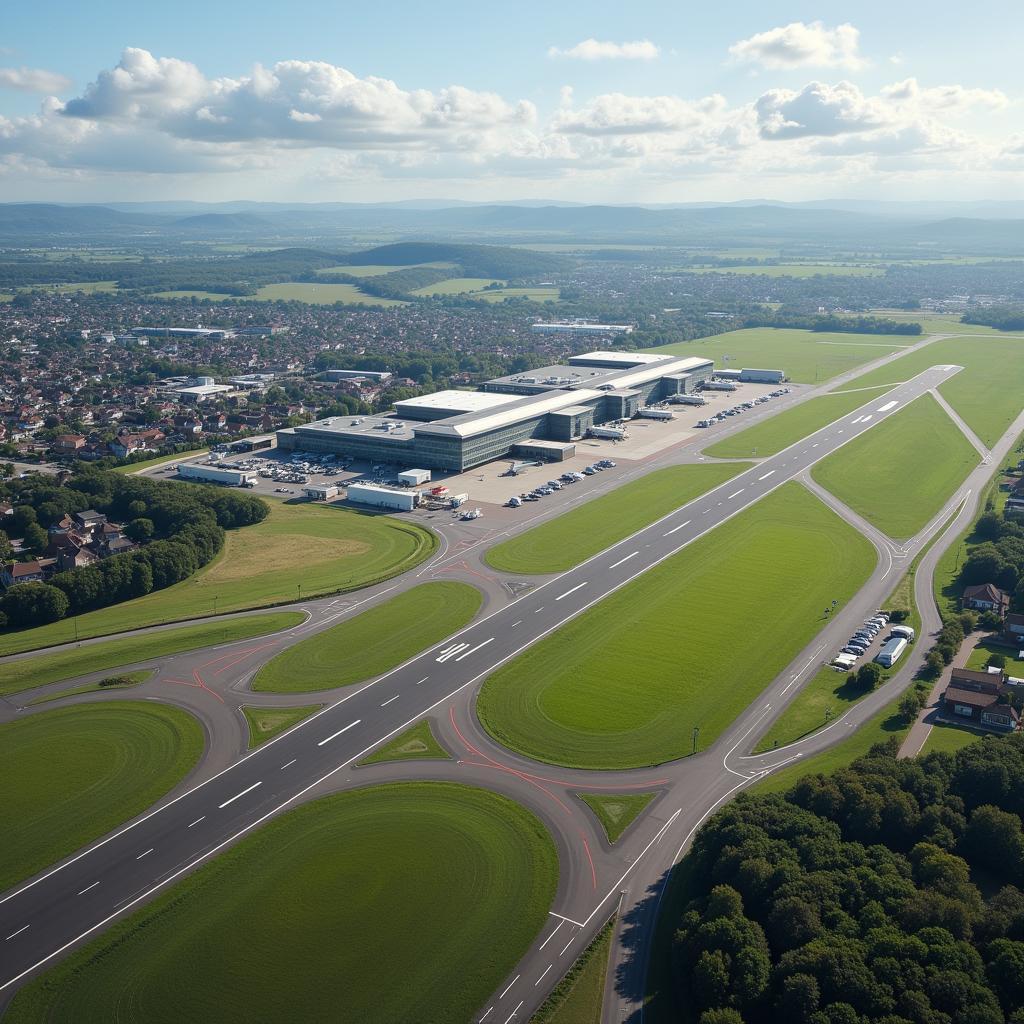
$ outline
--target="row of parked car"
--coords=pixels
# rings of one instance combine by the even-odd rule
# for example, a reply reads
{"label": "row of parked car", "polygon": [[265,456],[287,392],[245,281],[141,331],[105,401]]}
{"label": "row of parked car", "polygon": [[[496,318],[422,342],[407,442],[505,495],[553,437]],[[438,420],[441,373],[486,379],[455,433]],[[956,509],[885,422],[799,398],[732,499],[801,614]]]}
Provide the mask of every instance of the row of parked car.
{"label": "row of parked car", "polygon": [[789,393],[790,389],[784,388],[772,392],[767,395],[761,396],[751,401],[745,402],[728,409],[723,410],[713,417],[703,419],[697,422],[696,427],[707,428],[730,417],[739,415],[769,401],[770,399],[780,397]]}
{"label": "row of parked car", "polygon": [[566,485],[574,484],[605,469],[615,467],[616,463],[609,459],[602,459],[578,472],[574,471],[566,472],[557,480],[551,480],[529,492],[525,492],[517,496],[512,496],[506,503],[506,507],[519,507],[525,502],[536,501],[561,489]]}
{"label": "row of parked car", "polygon": [[888,614],[881,612],[866,620],[861,628],[855,631],[845,646],[841,649],[841,653],[852,655],[858,658],[864,655],[877,635],[888,624]]}

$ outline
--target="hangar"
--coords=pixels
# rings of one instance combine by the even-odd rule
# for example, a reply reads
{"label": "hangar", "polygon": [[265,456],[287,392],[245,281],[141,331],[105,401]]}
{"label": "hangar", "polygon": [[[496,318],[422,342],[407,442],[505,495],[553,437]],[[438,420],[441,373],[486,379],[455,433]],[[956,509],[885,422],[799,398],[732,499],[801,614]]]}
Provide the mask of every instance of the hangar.
{"label": "hangar", "polygon": [[399,402],[393,414],[372,416],[336,416],[277,431],[279,449],[334,453],[351,458],[448,470],[458,472],[515,453],[518,446],[538,441],[569,443],[584,435],[591,426],[634,416],[641,408],[681,393],[689,393],[713,374],[713,361],[706,358],[623,352],[594,352],[570,357],[568,362],[486,381],[477,392],[446,390]]}

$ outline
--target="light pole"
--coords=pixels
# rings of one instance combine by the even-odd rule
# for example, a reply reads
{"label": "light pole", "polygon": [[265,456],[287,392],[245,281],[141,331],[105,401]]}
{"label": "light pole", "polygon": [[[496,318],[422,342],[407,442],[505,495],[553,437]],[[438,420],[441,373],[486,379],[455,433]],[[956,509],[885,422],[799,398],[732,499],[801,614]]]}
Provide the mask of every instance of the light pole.
{"label": "light pole", "polygon": [[699,734],[699,726],[694,726],[692,733],[692,753],[696,754]]}
{"label": "light pole", "polygon": [[298,583],[297,586],[298,597],[298,601],[301,602],[302,599],[301,594],[301,583]]}
{"label": "light pole", "polygon": [[213,613],[215,618],[217,615],[217,609],[219,597],[214,595],[213,600]]}

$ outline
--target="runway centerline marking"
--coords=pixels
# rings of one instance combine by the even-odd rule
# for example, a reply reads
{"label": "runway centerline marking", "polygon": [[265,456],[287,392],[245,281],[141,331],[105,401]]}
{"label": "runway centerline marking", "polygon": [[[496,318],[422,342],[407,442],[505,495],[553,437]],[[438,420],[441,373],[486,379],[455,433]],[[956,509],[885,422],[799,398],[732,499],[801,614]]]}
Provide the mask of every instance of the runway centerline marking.
{"label": "runway centerline marking", "polygon": [[142,859],[147,856],[154,851],[155,848],[151,848],[138,855],[135,859],[138,861]]}
{"label": "runway centerline marking", "polygon": [[519,979],[520,975],[516,975],[509,984],[504,991],[500,994],[499,999],[503,998],[515,983]]}
{"label": "runway centerline marking", "polygon": [[280,771],[285,769],[296,763],[297,759],[293,759],[280,767]]}
{"label": "runway centerline marking", "polygon": [[565,947],[560,951],[559,956],[562,956],[569,948],[572,944],[575,939],[575,936],[569,940]]}
{"label": "runway centerline marking", "polygon": [[87,892],[99,885],[101,882],[97,881],[80,891],[79,891],[77,895],[82,895]]}
{"label": "runway centerline marking", "polygon": [[775,473],[775,470],[771,470],[759,477],[758,478],[758,482],[762,481],[766,479]]}
{"label": "runway centerline marking", "polygon": [[384,707],[388,705],[394,701],[397,700],[400,694],[396,694],[396,695],[381,703],[380,707]]}
{"label": "runway centerline marking", "polygon": [[666,532],[663,536],[667,536],[671,535],[680,530],[686,526],[690,524],[691,520],[687,520],[687,521],[673,528]]}
{"label": "runway centerline marking", "polygon": [[639,554],[639,551],[635,551],[630,554],[622,558],[613,564],[608,568],[613,569],[623,564],[628,561],[632,558]]}
{"label": "runway centerline marking", "polygon": [[420,685],[424,682],[430,677],[428,676],[417,681],[416,686]]}
{"label": "runway centerline marking", "polygon": [[259,781],[248,787],[226,801],[218,805],[218,809],[222,809],[255,789],[262,785],[262,781]]}
{"label": "runway centerline marking", "polygon": [[895,407],[900,403],[894,400],[885,404],[876,410],[876,412],[881,413],[885,412]]}
{"label": "runway centerline marking", "polygon": [[497,638],[492,637],[488,639],[464,652],[454,659],[456,662],[460,661],[484,647],[491,643]]}
{"label": "runway centerline marking", "polygon": [[6,937],[4,941],[9,941],[28,929],[31,925],[26,925],[21,928]]}
{"label": "runway centerline marking", "polygon": [[523,1004],[524,1000],[520,1000],[520,1001],[507,1019],[506,1018],[505,1024],[511,1024],[511,1022],[516,1016],[520,1008]]}
{"label": "runway centerline marking", "polygon": [[569,596],[580,589],[587,584],[588,581],[584,581],[567,591],[555,598],[556,601],[560,601],[564,598]]}
{"label": "runway centerline marking", "polygon": [[564,924],[564,920],[560,920],[556,927],[540,946],[539,949],[542,950],[551,940]]}
{"label": "runway centerline marking", "polygon": [[551,969],[552,965],[550,963],[545,970],[540,976],[534,984],[534,987],[536,987],[542,982],[544,978]]}
{"label": "runway centerline marking", "polygon": [[320,741],[317,745],[322,746],[329,742],[338,736],[359,724],[361,720],[355,720],[355,721],[346,726]]}
{"label": "runway centerline marking", "polygon": [[188,829],[190,829],[195,825],[199,823],[204,820],[206,816],[204,815],[194,821],[187,826]]}
{"label": "runway centerline marking", "polygon": [[746,488],[741,488],[732,494],[728,496],[726,500],[730,500],[736,497],[743,492]]}

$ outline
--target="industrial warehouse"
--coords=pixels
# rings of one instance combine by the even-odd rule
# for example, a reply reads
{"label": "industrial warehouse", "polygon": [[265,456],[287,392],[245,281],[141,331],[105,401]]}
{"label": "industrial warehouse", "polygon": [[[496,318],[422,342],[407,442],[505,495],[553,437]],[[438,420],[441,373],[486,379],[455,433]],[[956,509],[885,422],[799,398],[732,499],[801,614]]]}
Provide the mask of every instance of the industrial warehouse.
{"label": "industrial warehouse", "polygon": [[647,406],[694,391],[715,372],[712,359],[638,353],[597,351],[570,357],[566,363],[486,381],[478,391],[446,390],[396,403],[393,415],[332,417],[277,432],[278,449],[339,454],[352,458],[459,472],[511,454],[557,461],[572,453],[572,443],[600,424],[630,419]]}

